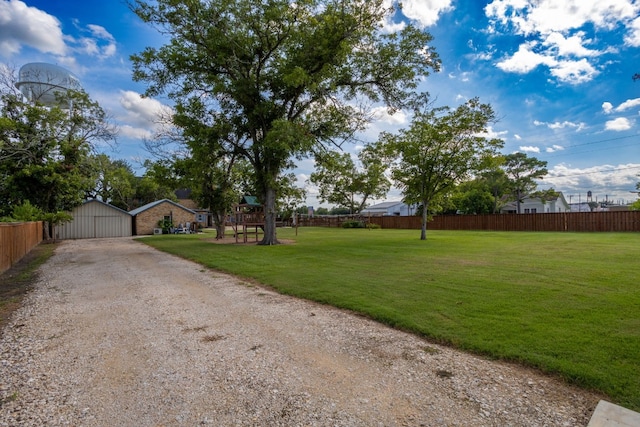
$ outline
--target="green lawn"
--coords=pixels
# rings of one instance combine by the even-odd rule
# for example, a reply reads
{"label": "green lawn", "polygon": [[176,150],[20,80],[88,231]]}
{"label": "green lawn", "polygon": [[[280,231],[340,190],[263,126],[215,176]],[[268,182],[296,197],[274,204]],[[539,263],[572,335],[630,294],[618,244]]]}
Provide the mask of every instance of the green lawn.
{"label": "green lawn", "polygon": [[191,259],[211,268],[254,279],[285,293],[357,311],[390,325],[418,333],[437,341],[489,356],[523,363],[559,375],[576,384],[604,392],[615,402],[634,410],[640,410],[640,237],[638,233],[547,233],[428,231],[428,241],[420,241],[418,230],[384,230],[301,228],[296,237],[293,229],[278,229],[278,238],[295,240],[294,244],[266,247],[251,245],[220,245],[209,242],[213,234],[147,237],[140,240],[159,249]]}

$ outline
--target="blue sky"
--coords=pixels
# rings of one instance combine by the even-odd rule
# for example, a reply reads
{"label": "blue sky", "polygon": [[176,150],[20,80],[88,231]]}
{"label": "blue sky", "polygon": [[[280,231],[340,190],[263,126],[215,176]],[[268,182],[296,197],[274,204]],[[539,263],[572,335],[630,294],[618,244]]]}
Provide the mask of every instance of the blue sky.
{"label": "blue sky", "polygon": [[[633,201],[637,195],[630,193],[640,179],[640,81],[633,82],[631,76],[640,70],[640,2],[632,0],[403,0],[403,11],[384,24],[384,31],[396,31],[410,20],[435,36],[433,43],[442,61],[442,71],[428,76],[420,88],[431,93],[436,105],[455,107],[473,96],[492,105],[500,120],[491,127],[491,133],[505,141],[504,154],[520,151],[547,161],[550,173],[540,184],[540,188],[552,187],[563,192],[570,201],[586,200],[587,190],[600,200]],[[163,40],[153,28],[144,24],[119,0],[96,2],[68,0],[0,0],[0,63],[15,68],[30,62],[49,62],[66,68],[78,75],[86,91],[109,112],[120,129],[117,148],[104,147],[103,151],[112,157],[127,159],[136,169],[148,155],[141,141],[154,133],[154,116],[171,102],[167,99],[141,99],[145,85],[131,81],[130,55],[141,51],[147,46],[160,46]],[[389,117],[381,108],[379,118],[360,137],[365,141],[374,141],[381,130],[392,131],[408,126],[411,118],[402,112]],[[299,161],[296,171],[301,187],[313,169],[313,161]],[[308,186],[308,204],[318,206],[315,189]],[[399,200],[398,191],[391,191],[387,200]],[[359,147],[351,146],[347,149],[355,153]]]}

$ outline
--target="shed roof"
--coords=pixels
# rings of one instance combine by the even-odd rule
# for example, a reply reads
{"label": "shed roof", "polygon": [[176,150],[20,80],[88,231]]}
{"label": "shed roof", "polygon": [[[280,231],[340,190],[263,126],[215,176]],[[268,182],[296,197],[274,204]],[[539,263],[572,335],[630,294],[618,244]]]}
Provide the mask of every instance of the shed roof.
{"label": "shed roof", "polygon": [[166,202],[171,204],[178,208],[182,209],[191,213],[195,214],[196,212],[168,199],[163,199],[156,201],[152,202],[130,211],[129,212],[130,215],[134,216],[140,213],[150,209],[159,205]]}
{"label": "shed roof", "polygon": [[97,199],[88,199],[83,202],[81,206],[88,205],[86,204],[93,203],[98,203],[107,207],[128,215],[131,215],[131,213],[117,207],[110,204]]}

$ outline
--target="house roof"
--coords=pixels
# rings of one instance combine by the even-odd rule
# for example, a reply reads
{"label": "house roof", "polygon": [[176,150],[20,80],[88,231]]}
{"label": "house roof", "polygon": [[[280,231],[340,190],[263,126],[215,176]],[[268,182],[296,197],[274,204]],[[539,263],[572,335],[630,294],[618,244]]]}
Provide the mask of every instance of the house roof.
{"label": "house roof", "polygon": [[195,214],[196,212],[181,205],[168,199],[164,199],[152,202],[130,211],[128,213],[134,216],[140,213],[157,206],[165,202],[173,205],[178,208],[182,209],[191,213]]}
{"label": "house roof", "polygon": [[90,203],[98,203],[125,214],[130,215],[131,215],[131,213],[112,205],[97,199],[88,199],[83,202],[82,205],[83,206]]}
{"label": "house roof", "polygon": [[362,212],[369,211],[373,211],[386,210],[393,207],[398,205],[402,205],[403,203],[399,201],[394,201],[392,202],[385,202],[370,206],[362,210]]}
{"label": "house roof", "polygon": [[[562,192],[560,190],[557,197],[546,200],[542,203],[556,202],[561,201],[568,209],[570,206],[567,202]],[[510,201],[503,206],[500,210],[511,209],[516,209],[517,205],[517,201]],[[522,199],[522,203],[525,203],[527,201],[538,202],[542,202],[542,199],[539,197],[533,197],[527,196]]]}

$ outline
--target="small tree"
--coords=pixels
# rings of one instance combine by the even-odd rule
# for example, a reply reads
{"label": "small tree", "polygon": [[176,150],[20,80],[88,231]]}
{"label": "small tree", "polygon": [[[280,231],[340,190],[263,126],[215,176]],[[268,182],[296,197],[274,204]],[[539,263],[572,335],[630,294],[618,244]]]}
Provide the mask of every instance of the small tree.
{"label": "small tree", "polygon": [[385,175],[386,167],[381,158],[373,154],[369,148],[361,151],[358,155],[361,167],[357,167],[351,155],[347,153],[329,152],[316,156],[316,171],[310,175],[310,182],[318,186],[319,190],[319,199],[322,203],[326,202],[348,208],[350,214],[358,213],[366,207],[369,198],[380,198],[385,196],[389,190],[391,184]]}
{"label": "small tree", "polygon": [[524,198],[530,195],[536,190],[537,186],[536,179],[541,179],[548,173],[546,161],[542,161],[534,157],[529,157],[524,153],[518,152],[512,154],[506,155],[503,168],[508,178],[508,187],[510,192],[516,200],[517,209],[517,213],[521,214],[521,204]]}
{"label": "small tree", "polygon": [[405,203],[418,203],[422,205],[422,217],[421,240],[426,240],[427,221],[430,204],[439,196],[443,195],[455,185],[475,173],[485,169],[493,160],[503,144],[502,140],[486,138],[487,125],[496,119],[491,105],[480,103],[477,97],[453,110],[446,107],[416,113],[409,129],[400,131],[398,135],[383,133],[379,141],[377,150],[394,162],[391,166],[392,177],[396,184],[403,192]]}

